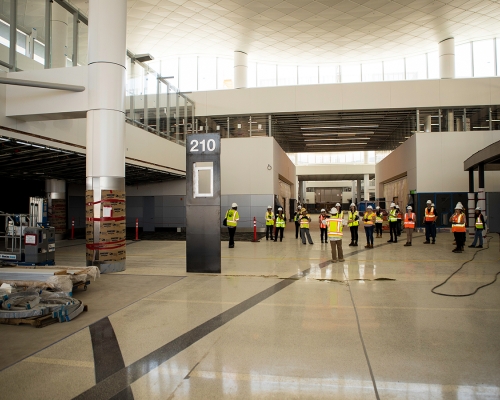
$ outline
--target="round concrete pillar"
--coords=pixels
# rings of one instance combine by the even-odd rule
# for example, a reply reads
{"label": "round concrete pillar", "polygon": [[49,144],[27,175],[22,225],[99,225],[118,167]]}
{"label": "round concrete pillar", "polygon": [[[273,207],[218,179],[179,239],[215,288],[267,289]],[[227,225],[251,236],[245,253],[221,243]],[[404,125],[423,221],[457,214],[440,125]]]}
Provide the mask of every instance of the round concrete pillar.
{"label": "round concrete pillar", "polygon": [[68,33],[68,21],[69,13],[57,3],[53,1],[52,6],[51,33],[51,64],[52,68],[62,68],[66,67],[68,49],[67,45]]}
{"label": "round concrete pillar", "polygon": [[55,228],[56,241],[63,239],[67,231],[67,220],[66,187],[66,183],[64,180],[52,179],[47,179],[45,183],[47,199],[48,213],[48,219],[49,225]]}
{"label": "round concrete pillar", "polygon": [[439,43],[439,57],[440,79],[448,79],[455,78],[455,51],[454,38],[447,38]]}
{"label": "round concrete pillar", "polygon": [[240,51],[234,51],[234,88],[236,89],[247,88],[248,62],[248,57],[246,52]]}

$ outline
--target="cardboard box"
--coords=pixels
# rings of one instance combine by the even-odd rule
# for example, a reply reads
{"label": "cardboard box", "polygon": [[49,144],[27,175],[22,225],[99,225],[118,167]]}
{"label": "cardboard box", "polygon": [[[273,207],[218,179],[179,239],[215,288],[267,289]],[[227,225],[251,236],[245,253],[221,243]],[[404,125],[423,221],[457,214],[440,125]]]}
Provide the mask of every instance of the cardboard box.
{"label": "cardboard box", "polygon": [[126,250],[124,249],[117,249],[115,250],[99,250],[99,261],[102,262],[117,261],[121,261],[126,259]]}
{"label": "cardboard box", "polygon": [[104,201],[108,199],[116,199],[125,200],[125,193],[124,191],[112,190],[102,190],[101,193],[101,201]]}

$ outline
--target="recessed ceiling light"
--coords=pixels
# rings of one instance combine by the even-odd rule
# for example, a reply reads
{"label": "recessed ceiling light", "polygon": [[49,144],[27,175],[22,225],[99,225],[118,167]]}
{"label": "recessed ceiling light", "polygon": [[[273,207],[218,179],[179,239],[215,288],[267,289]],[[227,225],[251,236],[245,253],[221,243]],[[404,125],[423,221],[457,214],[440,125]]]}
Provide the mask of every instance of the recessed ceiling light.
{"label": "recessed ceiling light", "polygon": [[309,139],[305,139],[304,142],[323,141],[337,141],[356,140],[369,140],[372,138],[364,137],[355,137],[353,138],[325,138]]}
{"label": "recessed ceiling light", "polygon": [[301,127],[301,130],[305,130],[324,129],[341,129],[360,128],[377,128],[380,126],[378,125],[359,125],[353,126],[345,125],[341,125],[339,126],[328,126],[308,127]]}
{"label": "recessed ceiling light", "polygon": [[364,143],[357,142],[355,143],[325,143],[311,144],[307,144],[305,145],[309,147],[322,146],[333,146],[352,145],[364,145],[368,144],[366,142]]}
{"label": "recessed ceiling light", "polygon": [[303,136],[318,136],[318,137],[330,135],[371,135],[375,133],[372,131],[368,131],[366,132],[338,132],[318,133],[302,133]]}

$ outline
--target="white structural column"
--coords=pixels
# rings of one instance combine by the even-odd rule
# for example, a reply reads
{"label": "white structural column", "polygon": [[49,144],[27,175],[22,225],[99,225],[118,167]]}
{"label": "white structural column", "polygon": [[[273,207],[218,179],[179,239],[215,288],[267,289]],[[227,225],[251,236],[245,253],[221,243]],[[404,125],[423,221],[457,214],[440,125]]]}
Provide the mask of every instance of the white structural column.
{"label": "white structural column", "polygon": [[355,194],[356,190],[356,180],[352,180],[351,187],[351,192],[352,194],[351,199],[352,197],[351,203],[356,203],[356,198]]}
{"label": "white structural column", "polygon": [[68,21],[69,13],[57,3],[53,1],[52,5],[51,34],[51,64],[52,68],[61,68],[66,67],[66,62],[68,50],[67,44],[68,34]]}
{"label": "white structural column", "polygon": [[361,181],[359,178],[357,181],[357,187],[356,191],[357,199],[356,203],[358,206],[359,208],[359,204],[361,201]]}
{"label": "white structural column", "polygon": [[426,115],[424,118],[424,131],[427,132],[431,132],[432,130],[431,119],[431,115]]}
{"label": "white structural column", "polygon": [[450,79],[455,78],[455,51],[454,38],[448,38],[439,42],[439,61],[440,79]]}
{"label": "white structural column", "polygon": [[61,240],[64,236],[67,228],[66,207],[66,183],[64,180],[52,179],[46,179],[45,184],[48,203],[48,219],[51,226],[55,227],[56,240]]}
{"label": "white structural column", "polygon": [[234,88],[236,89],[247,88],[248,64],[248,57],[246,52],[240,51],[234,51]]}
{"label": "white structural column", "polygon": [[369,201],[370,197],[369,194],[369,174],[364,174],[364,199],[365,201]]}
{"label": "white structural column", "polygon": [[[126,24],[127,2],[123,0],[89,0],[88,53],[88,84],[89,110],[87,114],[87,147],[86,182],[87,194],[93,190],[93,243],[99,243],[101,218],[112,218],[111,222],[118,222],[115,216],[117,212],[110,216],[108,210],[105,216],[101,215],[101,190],[125,191],[125,96]],[[101,272],[112,272],[125,270],[125,259],[107,261],[119,252],[115,248],[108,260],[97,251],[92,254],[90,261],[87,253],[87,264],[100,266]],[[125,248],[123,240],[123,246],[117,249],[124,252]]]}
{"label": "white structural column", "polygon": [[447,121],[448,131],[450,132],[454,131],[454,111],[452,110],[448,110],[447,115]]}

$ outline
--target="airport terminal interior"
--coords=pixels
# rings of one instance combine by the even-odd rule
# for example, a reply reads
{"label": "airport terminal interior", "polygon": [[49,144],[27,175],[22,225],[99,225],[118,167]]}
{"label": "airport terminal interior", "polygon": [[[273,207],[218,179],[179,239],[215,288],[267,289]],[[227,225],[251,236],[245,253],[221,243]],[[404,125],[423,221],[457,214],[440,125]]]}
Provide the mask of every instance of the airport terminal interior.
{"label": "airport terminal interior", "polygon": [[490,0],[0,0],[0,383],[0,398],[30,399],[500,399],[500,163],[500,5]]}

